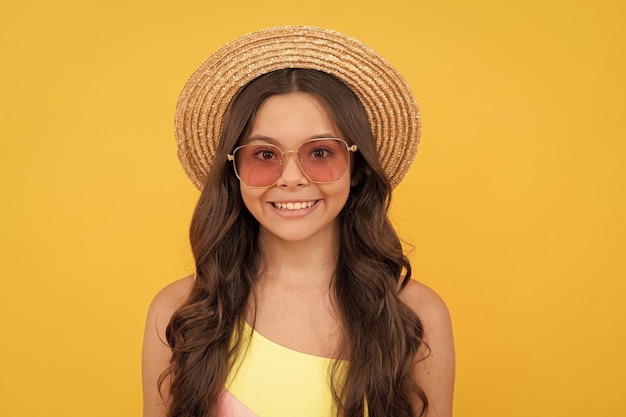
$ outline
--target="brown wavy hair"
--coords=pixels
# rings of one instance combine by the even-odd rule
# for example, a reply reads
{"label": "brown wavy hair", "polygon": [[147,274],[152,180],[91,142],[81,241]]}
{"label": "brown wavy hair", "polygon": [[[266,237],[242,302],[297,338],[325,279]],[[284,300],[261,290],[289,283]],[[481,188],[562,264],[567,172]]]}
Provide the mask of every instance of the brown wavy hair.
{"label": "brown wavy hair", "polygon": [[170,381],[168,417],[210,417],[215,415],[219,396],[236,355],[244,347],[237,336],[242,333],[242,320],[262,265],[257,242],[259,224],[245,207],[240,194],[240,185],[227,160],[227,155],[249,134],[254,116],[260,104],[269,96],[297,91],[309,93],[321,100],[349,144],[357,144],[352,171],[353,184],[346,205],[340,214],[341,232],[336,268],[331,284],[342,323],[342,337],[336,358],[349,358],[347,369],[340,372],[339,360],[335,361],[331,371],[337,382],[331,388],[339,417],[364,417],[366,407],[370,417],[413,417],[409,400],[411,393],[421,399],[422,409],[419,415],[424,415],[428,407],[426,395],[411,378],[414,359],[423,341],[423,326],[416,314],[399,299],[399,293],[411,279],[411,267],[387,215],[391,192],[390,184],[379,163],[375,144],[364,108],[354,93],[339,80],[325,73],[307,69],[284,69],[258,77],[241,90],[232,103],[226,117],[215,159],[192,218],[190,240],[196,264],[196,279],[188,299],[173,315],[166,331],[167,341],[172,350],[170,366],[159,378],[159,387],[166,379]]}

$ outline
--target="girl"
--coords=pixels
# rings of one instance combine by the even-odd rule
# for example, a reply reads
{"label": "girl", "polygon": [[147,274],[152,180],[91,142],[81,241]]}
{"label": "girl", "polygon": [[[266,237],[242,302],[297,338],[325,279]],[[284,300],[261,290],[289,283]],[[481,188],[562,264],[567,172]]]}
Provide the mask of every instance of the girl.
{"label": "girl", "polygon": [[362,43],[333,31],[308,27],[284,27],[255,32],[232,42],[213,54],[192,76],[181,95],[175,119],[180,161],[191,180],[202,192],[191,222],[190,240],[196,263],[195,274],[169,285],[155,297],[148,314],[143,353],[144,417],[215,416],[408,416],[449,417],[452,413],[454,354],[449,314],[443,302],[433,291],[411,279],[411,268],[386,214],[392,189],[404,176],[414,156],[419,138],[419,113],[410,89],[394,68]]}

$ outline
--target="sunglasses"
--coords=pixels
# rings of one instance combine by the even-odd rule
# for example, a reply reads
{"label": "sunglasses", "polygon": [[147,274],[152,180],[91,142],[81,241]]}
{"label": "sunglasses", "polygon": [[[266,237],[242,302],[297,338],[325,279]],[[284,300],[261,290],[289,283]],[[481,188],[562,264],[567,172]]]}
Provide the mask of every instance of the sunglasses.
{"label": "sunglasses", "polygon": [[339,180],[350,167],[350,152],[356,152],[358,146],[354,145],[349,146],[344,140],[337,138],[317,138],[303,142],[297,150],[287,151],[282,151],[278,146],[266,143],[258,143],[239,146],[226,159],[232,161],[237,178],[249,187],[258,188],[266,188],[275,185],[282,174],[285,163],[286,154],[295,153],[302,169],[307,178],[315,183],[329,183]]}

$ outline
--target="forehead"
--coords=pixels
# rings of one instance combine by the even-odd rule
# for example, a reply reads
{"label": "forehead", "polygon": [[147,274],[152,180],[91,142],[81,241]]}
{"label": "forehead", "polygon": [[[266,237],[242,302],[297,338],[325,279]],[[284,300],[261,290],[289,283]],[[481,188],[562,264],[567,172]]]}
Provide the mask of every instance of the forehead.
{"label": "forehead", "polygon": [[310,139],[324,137],[340,137],[340,133],[335,121],[322,102],[316,96],[303,92],[295,92],[271,96],[261,103],[252,122],[250,132],[245,142],[260,140],[276,144],[280,146],[295,145]]}

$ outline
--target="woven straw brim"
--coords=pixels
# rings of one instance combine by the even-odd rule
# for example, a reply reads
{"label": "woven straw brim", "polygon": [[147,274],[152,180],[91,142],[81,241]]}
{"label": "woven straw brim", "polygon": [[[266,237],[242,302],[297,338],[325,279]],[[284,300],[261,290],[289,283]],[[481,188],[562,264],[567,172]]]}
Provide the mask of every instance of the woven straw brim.
{"label": "woven straw brim", "polygon": [[377,146],[380,162],[390,181],[392,187],[396,187],[406,173],[416,154],[420,135],[420,119],[418,106],[408,84],[395,68],[373,50],[357,40],[337,32],[321,28],[302,26],[287,26],[267,29],[249,34],[232,41],[218,50],[201,64],[188,81],[179,98],[175,119],[175,131],[178,148],[178,156],[185,172],[198,189],[202,189],[214,158],[226,111],[235,95],[248,83],[261,75],[284,68],[302,68],[318,70],[334,75],[351,88],[364,105]]}

